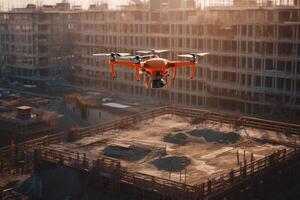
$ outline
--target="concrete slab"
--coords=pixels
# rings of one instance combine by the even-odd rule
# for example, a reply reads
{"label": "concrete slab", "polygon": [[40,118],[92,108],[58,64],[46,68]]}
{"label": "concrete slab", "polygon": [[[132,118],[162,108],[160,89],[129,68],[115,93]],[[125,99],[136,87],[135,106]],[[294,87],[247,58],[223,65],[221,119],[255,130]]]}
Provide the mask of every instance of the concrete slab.
{"label": "concrete slab", "polygon": [[[128,170],[188,183],[191,184],[198,184],[210,178],[218,177],[221,173],[227,173],[232,169],[238,167],[237,160],[237,150],[239,153],[240,161],[243,161],[245,151],[245,158],[249,163],[253,153],[254,159],[259,159],[280,149],[289,147],[282,145],[268,143],[259,139],[268,138],[280,142],[283,140],[284,136],[278,133],[250,128],[244,128],[237,130],[231,125],[208,121],[203,124],[194,125],[190,123],[193,119],[171,115],[164,115],[159,117],[142,122],[139,125],[127,130],[116,131],[112,130],[100,135],[82,139],[72,143],[53,145],[49,147],[69,152],[75,152],[86,153],[88,157],[96,158],[103,157],[105,148],[114,143],[125,144],[131,143],[135,145],[144,145],[151,144],[152,146],[165,147],[166,155],[155,154],[155,152],[149,153],[153,156],[147,156],[141,160],[132,160],[120,159],[121,165],[127,167]],[[187,137],[177,137],[176,139],[182,138],[187,142],[179,143],[174,143],[164,139],[166,136],[175,135],[179,133],[183,134]],[[159,162],[159,164],[171,165],[156,167],[155,162],[160,159],[163,160],[167,158],[168,162]],[[175,163],[183,160],[190,160],[183,168],[181,164]]]}

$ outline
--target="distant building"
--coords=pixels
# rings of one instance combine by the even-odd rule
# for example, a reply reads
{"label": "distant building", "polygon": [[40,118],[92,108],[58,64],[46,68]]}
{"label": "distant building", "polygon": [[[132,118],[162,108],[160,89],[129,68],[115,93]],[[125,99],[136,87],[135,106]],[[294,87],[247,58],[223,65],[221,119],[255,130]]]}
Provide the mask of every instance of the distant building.
{"label": "distant building", "polygon": [[38,8],[34,5],[29,4],[26,8],[17,8],[7,12],[0,12],[0,64],[5,71],[11,77],[17,80],[27,83],[37,83],[41,81],[45,81],[50,80],[57,76],[61,75],[66,69],[70,67],[72,56],[71,35],[72,27],[71,23],[72,17],[70,10],[70,5],[67,3],[60,3],[55,6],[44,6]]}
{"label": "distant building", "polygon": [[25,140],[53,133],[57,131],[58,115],[57,113],[32,108],[28,106],[21,106],[16,108],[16,110],[12,111],[6,111],[1,112],[0,117],[0,145],[6,145],[11,143],[11,141],[17,142],[21,142]]}

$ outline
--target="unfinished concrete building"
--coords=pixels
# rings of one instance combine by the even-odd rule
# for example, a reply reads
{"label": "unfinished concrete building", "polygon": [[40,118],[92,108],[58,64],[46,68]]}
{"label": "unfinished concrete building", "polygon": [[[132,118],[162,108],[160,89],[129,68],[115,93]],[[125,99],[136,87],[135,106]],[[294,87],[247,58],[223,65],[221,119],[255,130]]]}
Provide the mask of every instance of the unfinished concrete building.
{"label": "unfinished concrete building", "polygon": [[[299,37],[300,8],[298,0],[251,1],[236,0],[230,3],[210,0],[198,2],[191,0],[152,0],[145,3],[141,1],[133,1],[129,4],[116,9],[108,9],[107,4],[93,5],[87,10],[70,9],[69,4],[64,3],[53,6],[46,6],[37,8],[30,6],[26,9],[16,9],[10,12],[0,12],[0,61],[12,77],[32,81],[49,79],[60,73],[66,68],[73,69],[74,79],[76,83],[103,89],[122,94],[159,99],[162,103],[187,105],[206,108],[232,111],[240,113],[270,117],[276,117],[280,116],[280,120],[299,121],[300,99],[300,64],[299,60],[300,50]],[[167,88],[160,90],[145,89],[142,82],[135,82],[133,71],[122,68],[117,69],[118,77],[115,81],[111,79],[110,70],[106,64],[106,60],[92,57],[92,53],[116,51],[128,51],[134,54],[137,49],[169,49],[170,53],[161,55],[168,59],[178,59],[176,54],[183,53],[208,51],[212,54],[199,61],[197,75],[193,81],[189,79],[190,68],[179,69],[177,79]],[[75,67],[71,64],[75,54]]]}
{"label": "unfinished concrete building", "polygon": [[37,7],[34,5],[29,5],[25,8],[17,8],[7,12],[1,12],[0,15],[0,65],[2,62],[2,71],[17,80],[28,83],[38,83],[42,81],[47,81],[53,79],[53,77],[61,75],[67,67],[70,67],[72,55],[71,52],[71,41],[70,32],[72,28],[70,24],[71,19],[70,6],[68,3],[60,3],[55,6],[49,6]]}
{"label": "unfinished concrete building", "polygon": [[[278,115],[285,120],[296,120],[300,113],[300,64],[299,60],[300,52],[300,25],[300,10],[299,1],[234,1],[233,4],[208,1],[201,5],[204,9],[195,6],[194,1],[180,1],[176,3],[169,1],[152,0],[145,4],[137,1],[114,11],[101,7],[94,7],[78,13],[78,19],[75,30],[76,34],[75,46],[78,59],[75,76],[79,83],[110,90],[117,93],[124,93],[142,97],[150,96],[168,104],[179,104],[203,107],[211,109],[218,109],[257,115],[274,116]],[[135,81],[133,71],[119,68],[116,81],[111,79],[110,70],[106,65],[106,61],[92,57],[92,53],[113,51],[129,52],[134,53],[137,49],[170,49],[169,54],[160,55],[169,59],[178,59],[176,55],[182,53],[209,51],[211,54],[199,62],[197,73],[195,80],[189,79],[190,69],[179,69],[179,75],[170,88],[159,90],[144,89],[143,84]]]}

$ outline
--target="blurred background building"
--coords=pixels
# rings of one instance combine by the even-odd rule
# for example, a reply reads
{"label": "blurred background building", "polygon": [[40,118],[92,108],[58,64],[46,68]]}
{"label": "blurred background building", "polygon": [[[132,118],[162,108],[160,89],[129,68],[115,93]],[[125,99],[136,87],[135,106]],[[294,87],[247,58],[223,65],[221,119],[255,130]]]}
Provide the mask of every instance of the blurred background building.
{"label": "blurred background building", "polygon": [[53,80],[61,76],[71,64],[72,53],[71,50],[71,35],[72,27],[70,22],[71,16],[69,3],[59,3],[54,6],[49,6],[37,7],[36,5],[30,4],[25,8],[16,8],[9,11],[0,13],[0,48],[0,63],[2,63],[2,72],[7,74],[7,76],[19,81],[27,83],[38,83]]}
{"label": "blurred background building", "polygon": [[[196,2],[192,0],[155,0],[145,1],[133,0],[129,4],[113,9],[109,9],[107,4],[95,4],[84,10],[79,7],[70,7],[65,4],[58,4],[52,8],[48,7],[17,9],[0,13],[1,59],[10,75],[19,79],[32,80],[47,76],[51,78],[54,74],[61,73],[66,69],[72,71],[73,83],[90,87],[100,88],[116,93],[157,99],[166,104],[179,104],[233,112],[264,116],[278,117],[294,121],[299,120],[300,110],[300,0],[240,0],[228,1],[206,0]],[[106,66],[106,60],[93,57],[93,53],[117,51],[135,53],[136,50],[153,49],[169,49],[170,52],[160,55],[168,59],[178,59],[176,54],[209,51],[210,55],[199,61],[197,75],[194,80],[190,80],[190,68],[179,69],[178,77],[169,88],[159,90],[145,89],[142,82],[136,82],[133,71],[122,68],[117,69],[118,76],[116,80],[111,79],[110,69]]]}

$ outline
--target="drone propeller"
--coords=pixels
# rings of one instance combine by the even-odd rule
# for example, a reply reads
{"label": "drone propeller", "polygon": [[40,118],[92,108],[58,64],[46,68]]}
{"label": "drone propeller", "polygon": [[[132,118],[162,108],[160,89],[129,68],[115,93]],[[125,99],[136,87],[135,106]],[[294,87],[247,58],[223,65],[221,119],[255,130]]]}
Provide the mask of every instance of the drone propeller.
{"label": "drone propeller", "polygon": [[155,55],[154,54],[150,54],[148,55],[140,56],[141,59],[150,58],[151,58]]}
{"label": "drone propeller", "polygon": [[194,58],[194,56],[190,54],[180,54],[182,55],[177,55],[178,57],[189,58]]}
{"label": "drone propeller", "polygon": [[202,52],[204,53],[196,53],[184,54],[178,55],[178,57],[191,58],[193,58],[197,56],[201,57],[211,54],[207,52]]}
{"label": "drone propeller", "polygon": [[121,59],[130,60],[134,60],[138,62],[141,62],[141,59],[150,58],[154,56],[155,55],[150,54],[152,55],[146,55],[142,56],[138,55],[134,56],[126,56],[120,57]]}
{"label": "drone propeller", "polygon": [[204,52],[202,53],[197,53],[194,55],[202,57],[210,54],[209,52]]}
{"label": "drone propeller", "polygon": [[108,53],[99,53],[97,54],[93,54],[93,56],[104,57],[108,57],[112,55]]}
{"label": "drone propeller", "polygon": [[93,56],[104,57],[117,57],[115,56],[119,57],[128,56],[131,54],[127,53],[118,53],[113,52],[109,53],[105,53],[93,54]]}
{"label": "drone propeller", "polygon": [[117,56],[121,57],[126,56],[130,56],[130,53],[116,53]]}
{"label": "drone propeller", "polygon": [[137,53],[144,54],[154,54],[154,55],[166,52],[168,52],[168,50],[159,50],[153,49],[151,50],[144,50],[136,51]]}
{"label": "drone propeller", "polygon": [[207,52],[202,52],[204,53],[197,53],[183,54],[177,56],[179,57],[188,58],[192,60],[194,63],[196,61],[196,57],[201,57],[211,54]]}

